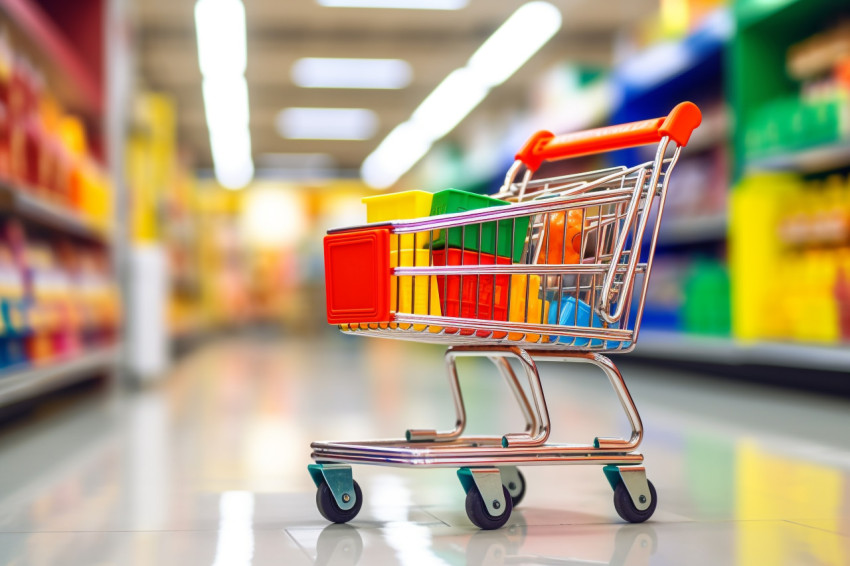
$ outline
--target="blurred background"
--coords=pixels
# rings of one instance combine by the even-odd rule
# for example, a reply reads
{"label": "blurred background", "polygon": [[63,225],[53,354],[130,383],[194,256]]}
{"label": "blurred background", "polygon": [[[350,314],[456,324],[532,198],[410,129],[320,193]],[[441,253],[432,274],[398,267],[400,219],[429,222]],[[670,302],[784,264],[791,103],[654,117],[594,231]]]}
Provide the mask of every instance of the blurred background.
{"label": "blurred background", "polygon": [[[782,408],[794,407],[806,390],[850,395],[850,7],[845,0],[551,0],[543,2],[482,0],[0,0],[0,463],[0,526],[46,524],[50,532],[74,523],[67,510],[82,506],[96,529],[195,528],[191,520],[167,522],[171,486],[275,491],[279,476],[308,493],[309,440],[379,425],[429,413],[415,399],[442,370],[440,350],[344,336],[326,323],[322,239],[328,229],[366,222],[365,197],[412,189],[436,192],[449,187],[484,194],[496,193],[520,146],[538,128],[562,133],[666,115],[681,100],[697,102],[704,115],[673,176],[637,350],[628,356],[638,376],[669,375],[669,380],[643,390],[670,408],[697,391],[730,419],[754,412],[782,431]],[[661,449],[698,467],[723,463],[711,486],[730,495],[742,476],[753,487],[780,469],[827,474],[830,501],[843,499],[845,537],[849,505],[841,489],[848,459],[810,467],[810,453],[778,460],[753,456],[760,449],[697,433],[694,445],[676,436],[682,416],[667,418],[661,409]],[[652,146],[570,160],[567,172],[645,162]],[[703,517],[764,518],[748,510],[771,508],[770,497],[716,512],[716,492],[693,492]],[[799,434],[846,446],[846,406],[834,411]],[[759,405],[767,386],[734,403],[745,380],[792,386],[793,397]],[[92,380],[130,396],[115,407],[76,392]],[[680,375],[725,377],[714,386],[676,393]],[[339,391],[358,401],[325,420],[339,405],[324,394]],[[825,550],[825,563],[840,564],[850,554],[845,545]],[[125,508],[135,513],[128,522],[100,520]],[[780,528],[767,538],[775,547],[788,537]],[[401,368],[415,384],[413,396],[398,375]],[[747,556],[759,563],[759,536]],[[813,415],[829,412],[807,397]],[[345,384],[320,380],[350,373]],[[708,445],[708,458],[689,460]],[[107,494],[98,485],[125,486]],[[67,412],[55,417],[57,398]]]}
{"label": "blurred background", "polygon": [[[701,364],[847,371],[850,334],[850,16],[843,2],[823,0],[765,1],[660,0],[618,1],[601,10],[578,0],[523,5],[511,1],[449,0],[368,4],[367,0],[211,1],[121,0],[8,0],[0,3],[0,190],[3,218],[0,246],[3,320],[0,362],[10,373],[49,367],[57,383],[112,362],[118,350],[124,377],[132,381],[160,380],[180,352],[214,335],[254,328],[325,339],[321,238],[327,229],[366,221],[361,197],[414,188],[434,191],[450,187],[488,194],[496,191],[517,150],[531,132],[543,128],[559,133],[665,115],[677,101],[694,100],[705,118],[684,155],[668,205],[638,352],[642,358]],[[643,161],[651,147],[570,161],[574,172]],[[466,72],[473,63],[487,72],[476,82]],[[24,378],[9,402],[30,395]],[[32,396],[47,389],[51,380],[35,379]],[[847,381],[826,377],[826,387]],[[0,405],[7,394],[1,379]]]}

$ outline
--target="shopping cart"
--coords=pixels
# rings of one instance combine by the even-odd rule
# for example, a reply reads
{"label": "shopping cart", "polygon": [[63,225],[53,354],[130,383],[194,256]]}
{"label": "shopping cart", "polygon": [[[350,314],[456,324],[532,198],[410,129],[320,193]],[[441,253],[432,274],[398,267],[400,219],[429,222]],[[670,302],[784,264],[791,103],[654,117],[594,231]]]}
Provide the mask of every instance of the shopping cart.
{"label": "shopping cart", "polygon": [[[642,455],[635,451],[644,436],[640,417],[619,370],[603,353],[629,352],[636,344],[671,171],[702,116],[695,105],[685,101],[665,117],[559,136],[539,131],[522,147],[497,196],[505,205],[421,218],[376,223],[332,231],[324,238],[328,320],[350,334],[449,344],[446,361],[457,421],[451,430],[408,430],[404,439],[313,443],[310,473],[317,487],[317,505],[324,518],[341,524],[356,517],[364,497],[352,475],[351,464],[456,468],[465,492],[468,518],[483,530],[504,526],[527,489],[519,465],[600,464],[614,492],[615,510],[626,522],[643,522],[652,515],[658,503],[655,488],[647,479]],[[610,381],[632,428],[628,438],[595,438],[591,445],[549,443],[550,420],[536,362],[542,360],[588,363],[601,369]],[[510,386],[525,420],[525,429],[496,436],[463,436],[467,418],[455,360],[471,356],[489,358]],[[655,159],[629,167],[622,166],[583,173],[533,178],[544,162],[656,143]]]}

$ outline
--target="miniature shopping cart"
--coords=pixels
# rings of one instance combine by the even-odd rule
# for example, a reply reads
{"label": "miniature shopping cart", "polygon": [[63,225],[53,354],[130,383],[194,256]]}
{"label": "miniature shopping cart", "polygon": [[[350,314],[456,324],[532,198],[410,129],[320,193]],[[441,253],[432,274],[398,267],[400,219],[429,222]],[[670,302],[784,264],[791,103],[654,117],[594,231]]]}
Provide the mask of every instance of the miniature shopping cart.
{"label": "miniature shopping cart", "polygon": [[[341,524],[356,517],[364,497],[352,475],[351,464],[456,468],[466,494],[466,511],[471,521],[480,528],[493,529],[504,525],[525,493],[525,480],[517,466],[560,464],[600,464],[614,492],[614,508],[626,522],[643,522],[653,514],[658,500],[654,486],[647,480],[642,455],[636,452],[643,435],[640,417],[620,372],[603,353],[628,352],[636,345],[670,174],[702,115],[695,105],[685,101],[666,117],[559,136],[543,131],[534,135],[517,155],[498,194],[481,205],[457,199],[473,198],[455,191],[434,194],[430,210],[437,215],[383,221],[329,232],[324,241],[328,320],[350,334],[446,344],[448,376],[457,418],[452,430],[408,430],[404,439],[313,443],[310,473],[317,487],[317,505],[324,518]],[[549,443],[550,420],[536,362],[542,360],[589,363],[601,369],[608,378],[632,426],[629,438],[597,438],[585,445]],[[492,361],[511,389],[525,419],[525,429],[492,436],[463,436],[467,418],[456,366],[457,357],[482,356]],[[656,143],[655,159],[643,163],[582,173],[535,178],[544,162]]]}

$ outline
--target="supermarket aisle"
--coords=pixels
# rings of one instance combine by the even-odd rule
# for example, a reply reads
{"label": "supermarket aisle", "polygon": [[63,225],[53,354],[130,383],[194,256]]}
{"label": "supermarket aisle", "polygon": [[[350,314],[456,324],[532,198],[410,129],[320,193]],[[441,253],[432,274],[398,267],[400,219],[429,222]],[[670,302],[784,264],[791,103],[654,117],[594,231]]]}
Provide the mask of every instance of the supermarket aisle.
{"label": "supermarket aisle", "polygon": [[[212,344],[184,360],[162,387],[150,391],[89,400],[52,417],[3,428],[0,438],[0,564],[398,564],[557,563],[662,564],[848,564],[850,554],[850,402],[704,380],[661,370],[626,366],[624,372],[644,418],[648,471],[659,492],[659,506],[651,524],[625,525],[616,517],[607,483],[598,467],[525,467],[529,485],[526,499],[501,531],[481,532],[471,527],[463,510],[463,493],[453,470],[406,470],[360,467],[354,470],[366,496],[363,511],[350,526],[328,526],[315,509],[314,488],[306,472],[311,439],[398,436],[409,426],[432,427],[452,422],[439,348],[336,336],[324,342],[274,339],[233,339]],[[553,438],[579,441],[620,432],[626,425],[602,376],[557,365],[543,365],[544,381],[553,420]],[[510,405],[510,393],[485,364],[461,365],[473,431],[494,433],[520,422],[520,412]]]}

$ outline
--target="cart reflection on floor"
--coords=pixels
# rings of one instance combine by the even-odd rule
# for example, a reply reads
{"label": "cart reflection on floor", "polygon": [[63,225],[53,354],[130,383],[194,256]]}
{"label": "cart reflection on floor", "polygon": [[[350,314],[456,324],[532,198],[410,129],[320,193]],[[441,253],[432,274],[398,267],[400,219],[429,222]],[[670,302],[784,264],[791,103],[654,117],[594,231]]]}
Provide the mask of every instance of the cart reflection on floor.
{"label": "cart reflection on floor", "polygon": [[[527,536],[527,526],[513,524],[495,532],[479,531],[468,535],[438,536],[431,537],[433,554],[450,564],[457,564],[498,566],[505,564],[642,566],[650,564],[650,558],[657,550],[657,536],[653,526],[646,524],[615,527],[603,525],[583,525],[559,526],[559,537],[541,536]],[[305,548],[306,553],[313,555],[317,566],[354,566],[361,563],[374,563],[374,557],[384,554],[380,548],[383,544],[389,546],[387,531],[380,529],[360,529],[344,524],[331,524],[322,530],[315,542],[315,549]],[[367,539],[374,556],[364,557],[364,535]],[[544,532],[556,527],[535,527]],[[372,540],[373,534],[381,540]],[[575,530],[575,536],[570,535],[571,530]]]}

